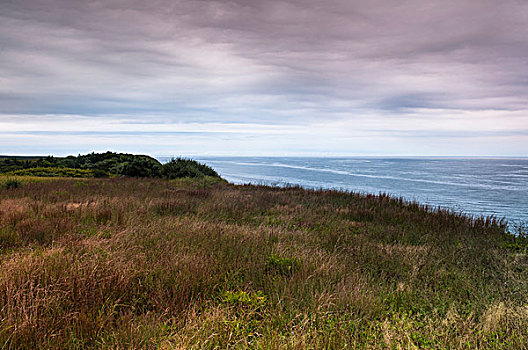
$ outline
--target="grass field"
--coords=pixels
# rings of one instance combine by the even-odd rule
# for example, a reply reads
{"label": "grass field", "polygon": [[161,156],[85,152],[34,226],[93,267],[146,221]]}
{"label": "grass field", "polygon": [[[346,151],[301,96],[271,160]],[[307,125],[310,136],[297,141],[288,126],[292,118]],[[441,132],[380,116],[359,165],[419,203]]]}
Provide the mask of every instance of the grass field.
{"label": "grass field", "polygon": [[51,181],[22,183],[18,188],[0,189],[0,349],[97,348],[117,349],[140,348],[182,349],[191,348],[335,349],[350,348],[381,349],[524,349],[528,343],[528,240],[505,233],[505,224],[492,219],[475,219],[443,211],[436,211],[386,196],[363,196],[332,191],[311,191],[298,188],[274,188],[258,186],[233,186],[217,179],[177,180],[111,178],[107,179],[55,179]]}

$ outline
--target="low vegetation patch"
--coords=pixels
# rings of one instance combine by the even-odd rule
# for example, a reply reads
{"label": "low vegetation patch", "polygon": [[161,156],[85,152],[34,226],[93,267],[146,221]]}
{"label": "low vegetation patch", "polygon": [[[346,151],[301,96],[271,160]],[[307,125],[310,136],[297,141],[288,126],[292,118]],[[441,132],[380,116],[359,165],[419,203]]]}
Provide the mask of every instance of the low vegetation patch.
{"label": "low vegetation patch", "polygon": [[299,268],[299,261],[297,258],[281,257],[277,255],[271,255],[268,259],[266,268],[269,273],[275,273],[290,276]]}
{"label": "low vegetation patch", "polygon": [[[114,177],[84,179],[16,177],[0,179],[0,348],[11,349],[307,349],[524,349],[528,343],[528,256],[526,235],[507,233],[504,221],[469,217],[447,211],[433,209],[386,196],[259,186],[235,186],[210,175],[174,179]],[[170,164],[178,173],[181,169],[176,160]],[[22,184],[5,186],[8,180]]]}
{"label": "low vegetation patch", "polygon": [[83,155],[63,157],[25,157],[21,159],[14,157],[0,157],[0,175],[23,176],[62,177],[94,177],[101,178],[113,176],[119,176],[149,178],[165,178],[169,179],[186,178],[219,177],[217,173],[210,167],[190,159],[178,158],[162,164],[157,160],[149,156],[109,152],[104,153],[94,153]]}
{"label": "low vegetation patch", "polygon": [[170,179],[181,178],[198,178],[206,176],[214,177],[218,177],[218,174],[211,168],[206,165],[190,159],[179,158],[173,159],[163,165],[160,173],[162,177]]}
{"label": "low vegetation patch", "polygon": [[245,291],[225,291],[221,296],[222,303],[235,307],[245,309],[250,309],[257,310],[262,308],[266,305],[267,299],[262,291],[258,291],[249,293]]}
{"label": "low vegetation patch", "polygon": [[81,169],[64,168],[54,167],[36,167],[34,168],[22,169],[6,173],[3,175],[10,176],[24,176],[47,177],[95,177],[95,173],[93,170]]}
{"label": "low vegetation patch", "polygon": [[5,180],[0,182],[0,188],[10,189],[14,189],[20,187],[21,183],[20,181],[15,178],[6,177]]}

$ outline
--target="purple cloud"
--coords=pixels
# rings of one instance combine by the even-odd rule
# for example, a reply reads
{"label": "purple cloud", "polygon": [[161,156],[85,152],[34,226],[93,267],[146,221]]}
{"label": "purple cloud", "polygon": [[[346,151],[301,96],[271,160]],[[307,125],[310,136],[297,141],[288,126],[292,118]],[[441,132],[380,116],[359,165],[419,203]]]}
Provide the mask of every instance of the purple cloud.
{"label": "purple cloud", "polygon": [[[6,132],[27,132],[29,122],[37,132],[50,115],[58,117],[57,129],[80,118],[104,118],[115,121],[124,128],[138,121],[155,125],[195,123],[254,124],[255,130],[245,130],[251,136],[259,125],[297,126],[307,132],[298,138],[297,149],[284,143],[284,152],[299,153],[311,137],[308,131],[322,123],[326,125],[324,138],[338,137],[345,127],[355,136],[358,130],[379,130],[377,144],[387,142],[387,152],[394,149],[387,138],[387,129],[401,141],[401,152],[408,153],[406,137],[420,139],[425,135],[444,140],[450,133],[458,140],[463,133],[483,135],[483,143],[503,142],[506,134],[517,138],[502,153],[526,155],[528,120],[528,3],[521,1],[371,1],[205,1],[113,1],[19,0],[0,3],[0,126]],[[321,142],[320,153],[347,153],[333,144]],[[16,153],[16,139],[14,135],[12,141],[2,146]],[[264,137],[253,149],[256,153],[269,140]],[[224,146],[223,152],[236,152],[237,147]],[[357,146],[350,142],[351,154]],[[19,126],[9,121],[18,118]],[[201,152],[197,147],[186,152]],[[380,153],[377,145],[371,152]]]}

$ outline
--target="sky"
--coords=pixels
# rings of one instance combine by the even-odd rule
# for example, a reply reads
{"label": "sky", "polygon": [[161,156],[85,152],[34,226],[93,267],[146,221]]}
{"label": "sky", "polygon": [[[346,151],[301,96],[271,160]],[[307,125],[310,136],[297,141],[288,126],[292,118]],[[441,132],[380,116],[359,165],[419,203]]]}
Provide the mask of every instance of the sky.
{"label": "sky", "polygon": [[194,155],[267,156],[528,156],[528,1],[524,0],[353,0],[244,0],[221,1],[199,0],[0,0],[0,154],[27,155],[65,155],[107,150],[163,156]]}

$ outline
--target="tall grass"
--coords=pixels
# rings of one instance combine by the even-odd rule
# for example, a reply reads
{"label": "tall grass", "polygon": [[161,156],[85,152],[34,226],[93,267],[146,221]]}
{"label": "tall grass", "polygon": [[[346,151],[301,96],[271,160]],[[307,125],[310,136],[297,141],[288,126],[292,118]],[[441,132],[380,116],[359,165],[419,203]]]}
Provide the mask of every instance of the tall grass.
{"label": "tall grass", "polygon": [[83,348],[338,348],[461,348],[525,348],[528,341],[528,242],[524,235],[510,236],[503,221],[492,218],[473,218],[444,210],[437,210],[384,195],[361,195],[350,193],[256,186],[233,186],[218,180],[104,179],[73,179],[31,183],[0,191],[0,347],[14,349]]}

